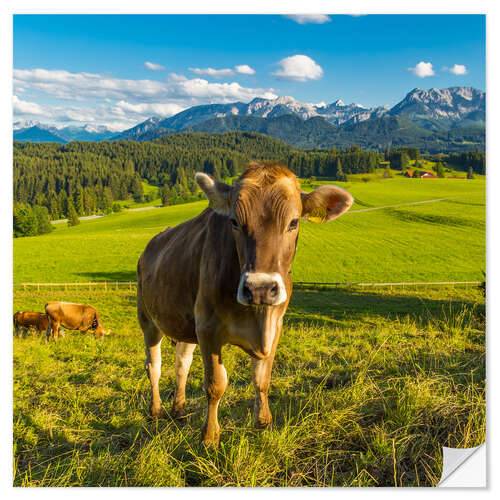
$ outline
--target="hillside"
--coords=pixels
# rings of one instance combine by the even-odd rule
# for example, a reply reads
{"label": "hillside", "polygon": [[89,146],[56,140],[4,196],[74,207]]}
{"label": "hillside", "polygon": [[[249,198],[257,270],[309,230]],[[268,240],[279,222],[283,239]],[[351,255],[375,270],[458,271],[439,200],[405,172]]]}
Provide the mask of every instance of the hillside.
{"label": "hillside", "polygon": [[214,118],[185,130],[211,134],[237,130],[248,132],[255,132],[275,137],[295,147],[308,149],[319,148],[346,147],[355,144],[367,149],[382,150],[389,146],[413,146],[429,153],[456,152],[472,149],[484,149],[485,141],[484,129],[478,126],[458,128],[447,131],[431,131],[418,126],[405,115],[382,117],[342,127],[336,127],[320,117],[303,120],[292,114],[270,118],[264,118],[248,116],[233,116]]}

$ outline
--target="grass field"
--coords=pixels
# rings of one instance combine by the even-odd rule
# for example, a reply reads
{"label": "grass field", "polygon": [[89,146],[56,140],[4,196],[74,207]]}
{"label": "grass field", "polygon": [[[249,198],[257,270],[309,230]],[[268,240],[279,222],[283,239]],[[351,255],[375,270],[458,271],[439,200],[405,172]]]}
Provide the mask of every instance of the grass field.
{"label": "grass field", "polygon": [[[223,352],[230,383],[220,405],[221,443],[217,451],[204,449],[199,440],[205,409],[201,357],[197,349],[187,388],[189,417],[182,426],[168,417],[169,401],[174,387],[173,346],[164,341],[161,391],[167,416],[155,423],[148,418],[149,385],[143,369],[143,343],[136,317],[135,290],[66,290],[59,288],[14,290],[14,310],[41,310],[48,299],[92,303],[99,309],[105,327],[113,331],[102,344],[89,335],[70,332],[56,345],[32,336],[14,339],[14,485],[22,486],[434,486],[441,475],[441,447],[473,447],[485,441],[485,312],[483,293],[476,288],[444,288],[376,290],[295,288],[272,374],[270,401],[275,423],[270,431],[256,431],[253,427],[253,393],[248,356],[233,346]],[[430,179],[420,180],[397,178],[339,183],[353,194],[356,202],[349,213],[328,224],[303,223],[293,270],[294,281],[342,282],[397,281],[453,281],[482,280],[485,267],[485,181],[481,176],[473,180]],[[42,282],[135,281],[137,260],[151,236],[198,214],[208,205],[204,201],[171,207],[115,214],[70,227],[60,224],[51,235],[14,239],[14,282]]]}
{"label": "grass field", "polygon": [[[294,281],[358,282],[363,281],[445,281],[480,280],[485,266],[485,178],[470,180],[429,179],[423,180],[393,178],[372,182],[337,183],[350,191],[355,197],[355,203],[350,212],[337,220],[327,224],[302,223],[297,254],[293,267]],[[205,201],[138,212],[121,213],[83,222],[78,226],[58,225],[53,233],[41,236],[14,239],[14,282],[49,282],[122,281],[135,280],[137,260],[148,241],[165,227],[175,225],[200,213],[207,205]],[[447,199],[430,203],[395,207],[389,206],[443,198]],[[387,207],[373,211],[366,211],[368,208]]]}
{"label": "grass field", "polygon": [[223,354],[230,381],[220,406],[221,444],[217,451],[205,450],[200,443],[200,428],[205,414],[201,357],[197,349],[187,387],[189,419],[181,428],[168,417],[169,401],[174,386],[173,347],[164,341],[161,391],[167,417],[155,423],[147,417],[149,391],[143,368],[143,345],[135,314],[135,293],[127,291],[73,292],[14,292],[14,309],[42,309],[45,301],[56,299],[97,304],[105,326],[113,331],[102,344],[89,335],[69,332],[58,344],[45,345],[36,337],[14,338],[14,484],[20,486],[381,486],[436,486],[441,474],[441,446],[470,447],[480,444],[485,438],[485,381],[484,300],[478,289],[400,290],[371,292],[348,289],[329,291],[300,289],[294,292],[277,354],[271,385],[270,404],[275,420],[271,431],[255,431],[252,424],[253,390],[251,386],[249,357],[237,348],[226,347]]}

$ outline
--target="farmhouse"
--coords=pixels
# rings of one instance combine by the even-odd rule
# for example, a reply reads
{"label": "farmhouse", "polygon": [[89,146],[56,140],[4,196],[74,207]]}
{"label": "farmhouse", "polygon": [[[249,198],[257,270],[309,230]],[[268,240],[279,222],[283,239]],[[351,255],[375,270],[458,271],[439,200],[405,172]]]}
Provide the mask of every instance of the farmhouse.
{"label": "farmhouse", "polygon": [[419,171],[407,170],[404,174],[405,177],[412,178],[416,178],[417,176],[420,178],[437,178],[437,177],[433,172],[429,171]]}

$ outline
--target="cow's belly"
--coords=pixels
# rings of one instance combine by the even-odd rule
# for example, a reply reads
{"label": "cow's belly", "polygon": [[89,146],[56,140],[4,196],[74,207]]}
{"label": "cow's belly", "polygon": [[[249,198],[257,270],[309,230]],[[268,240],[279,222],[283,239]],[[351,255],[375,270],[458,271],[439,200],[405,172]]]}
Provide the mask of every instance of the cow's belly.
{"label": "cow's belly", "polygon": [[149,311],[152,319],[156,326],[163,334],[176,341],[182,342],[197,343],[197,338],[195,328],[195,321],[193,311],[185,305],[183,307],[178,302],[165,300],[160,303],[156,303]]}

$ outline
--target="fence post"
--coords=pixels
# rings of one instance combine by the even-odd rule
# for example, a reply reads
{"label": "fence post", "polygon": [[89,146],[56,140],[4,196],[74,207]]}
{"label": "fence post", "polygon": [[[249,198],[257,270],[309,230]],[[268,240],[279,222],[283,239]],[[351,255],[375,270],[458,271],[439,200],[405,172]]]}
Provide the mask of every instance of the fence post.
{"label": "fence post", "polygon": [[129,281],[129,289],[131,292],[132,288],[132,283],[133,282]]}
{"label": "fence post", "polygon": [[107,292],[107,282],[104,282],[104,287]]}
{"label": "fence post", "polygon": [[40,289],[40,285],[38,282],[37,287],[38,292]]}

